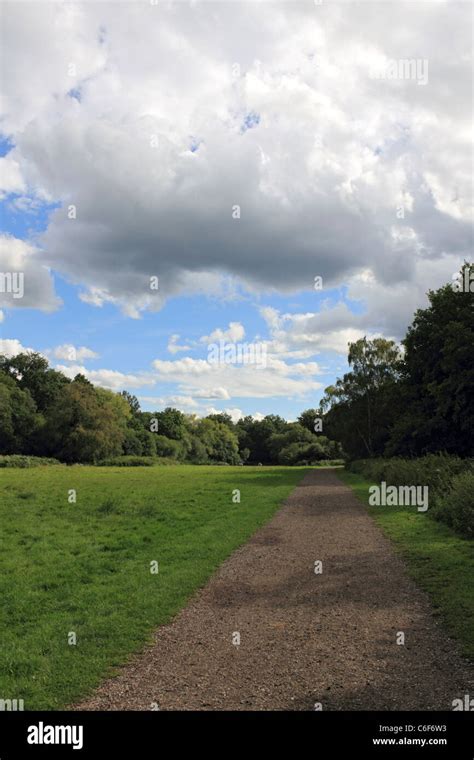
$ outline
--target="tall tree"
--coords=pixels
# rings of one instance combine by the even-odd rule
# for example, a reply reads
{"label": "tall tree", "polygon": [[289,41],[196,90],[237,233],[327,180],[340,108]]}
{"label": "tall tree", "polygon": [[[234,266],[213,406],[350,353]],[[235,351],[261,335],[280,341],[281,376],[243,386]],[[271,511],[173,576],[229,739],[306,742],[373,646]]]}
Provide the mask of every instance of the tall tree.
{"label": "tall tree", "polygon": [[70,381],[62,373],[50,368],[46,358],[36,352],[28,352],[19,354],[13,358],[0,355],[0,370],[13,377],[16,381],[20,389],[29,391],[36,404],[38,411],[43,412],[58,399],[63,389]]}
{"label": "tall tree", "polygon": [[[464,456],[473,456],[474,449],[474,292],[448,284],[440,289],[428,292],[429,306],[418,310],[404,340],[405,354],[403,365],[403,383],[406,400],[405,407],[393,432],[391,448],[392,452],[420,454],[442,450]],[[459,281],[463,283],[474,280],[474,265],[466,263],[461,269]]]}
{"label": "tall tree", "polygon": [[349,345],[348,362],[352,370],[327,388],[321,404],[326,413],[325,421],[327,425],[326,429],[330,437],[340,441],[346,453],[352,456],[371,456],[382,453],[388,439],[393,412],[391,401],[401,370],[401,351],[395,342],[381,338],[369,340],[365,337]]}

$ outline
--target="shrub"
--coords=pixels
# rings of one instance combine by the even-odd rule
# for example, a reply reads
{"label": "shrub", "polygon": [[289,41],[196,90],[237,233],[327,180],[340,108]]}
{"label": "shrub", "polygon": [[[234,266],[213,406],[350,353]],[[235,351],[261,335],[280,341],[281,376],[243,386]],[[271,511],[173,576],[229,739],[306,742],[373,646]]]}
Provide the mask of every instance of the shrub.
{"label": "shrub", "polygon": [[124,455],[131,456],[141,456],[143,453],[143,446],[138,434],[135,430],[131,429],[127,429],[125,433],[123,444],[123,449]]}
{"label": "shrub", "polygon": [[474,470],[469,470],[454,477],[452,482],[450,491],[442,501],[438,502],[434,512],[434,517],[446,523],[458,533],[468,538],[474,538]]}
{"label": "shrub", "polygon": [[[431,454],[423,457],[408,459],[399,457],[383,459],[372,459],[351,461],[347,467],[350,471],[362,475],[369,480],[375,482],[385,481],[388,485],[403,485],[428,486],[429,492],[430,515],[445,522],[461,535],[468,535],[469,528],[472,532],[472,500],[464,498],[464,506],[461,506],[462,495],[467,493],[470,484],[472,488],[474,467],[473,460],[442,454]],[[455,489],[458,495],[452,493]]]}
{"label": "shrub", "polygon": [[101,460],[97,462],[97,466],[111,466],[118,467],[127,466],[131,467],[138,466],[152,466],[157,462],[153,457],[149,457],[128,455],[129,456],[114,457]]}
{"label": "shrub", "polygon": [[155,456],[157,453],[155,439],[156,435],[146,430],[138,430],[138,436],[142,447],[141,454],[144,456]]}
{"label": "shrub", "polygon": [[11,467],[24,468],[49,465],[59,465],[60,463],[57,459],[51,458],[22,455],[2,455],[0,458],[0,468],[7,468]]}
{"label": "shrub", "polygon": [[154,437],[156,449],[156,454],[161,457],[169,457],[177,459],[181,452],[181,446],[179,441],[172,439],[168,438],[163,435],[155,435]]}

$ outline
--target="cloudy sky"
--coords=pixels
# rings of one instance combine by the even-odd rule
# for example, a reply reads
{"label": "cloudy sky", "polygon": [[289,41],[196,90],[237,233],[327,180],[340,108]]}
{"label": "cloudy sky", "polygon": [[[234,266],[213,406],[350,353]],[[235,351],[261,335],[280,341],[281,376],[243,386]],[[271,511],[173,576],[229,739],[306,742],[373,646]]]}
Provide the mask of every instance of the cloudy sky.
{"label": "cloudy sky", "polygon": [[[472,258],[472,3],[447,0],[352,2],[340,0],[274,2],[139,0],[132,2],[18,2],[2,2],[0,153],[1,204],[0,273],[24,273],[24,293],[0,292],[0,350],[12,354],[26,347],[40,351],[72,378],[79,371],[101,386],[136,393],[145,410],[170,405],[199,414],[226,409],[234,415],[278,413],[293,420],[301,409],[316,405],[325,387],[346,369],[347,343],[365,334],[402,338],[416,308],[426,303],[426,290],[450,280],[465,258]],[[208,344],[218,340],[265,345],[267,366],[208,363]]]}

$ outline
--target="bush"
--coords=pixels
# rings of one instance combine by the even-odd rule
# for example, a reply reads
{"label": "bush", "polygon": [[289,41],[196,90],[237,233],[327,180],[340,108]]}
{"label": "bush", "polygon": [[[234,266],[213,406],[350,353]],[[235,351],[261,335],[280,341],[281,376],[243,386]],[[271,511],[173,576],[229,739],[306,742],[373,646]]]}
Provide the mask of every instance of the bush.
{"label": "bush", "polygon": [[181,453],[182,447],[179,441],[168,438],[163,435],[155,435],[154,437],[156,452],[157,456],[161,457],[178,459]]}
{"label": "bush", "polygon": [[153,466],[157,461],[152,457],[127,455],[124,456],[108,458],[98,461],[96,466],[111,466],[118,467],[127,466],[131,467],[140,466]]}
{"label": "bush", "polygon": [[468,470],[473,466],[471,460],[461,459],[459,457],[442,454],[431,454],[419,458],[407,459],[399,457],[383,459],[370,459],[353,461],[348,466],[349,470],[376,482],[384,481],[390,485],[425,485],[429,487],[431,505],[435,503],[449,492],[453,478],[462,472]]}
{"label": "bush", "polygon": [[474,538],[474,471],[470,470],[454,477],[451,485],[451,489],[443,501],[438,503],[434,512],[434,517],[446,523],[458,533],[468,538]]}
{"label": "bush", "polygon": [[138,435],[141,445],[141,454],[144,456],[155,456],[157,453],[155,439],[155,435],[149,431],[143,429],[138,431]]}
{"label": "bush", "polygon": [[[445,522],[461,535],[468,535],[470,523],[472,529],[472,499],[464,499],[465,506],[461,506],[461,494],[466,494],[474,476],[474,465],[473,460],[442,454],[431,454],[423,457],[410,459],[398,458],[356,460],[349,463],[346,469],[363,476],[370,481],[379,482],[385,481],[389,485],[401,485],[428,486],[429,492],[430,516]],[[458,496],[452,493],[455,488],[458,492]]]}
{"label": "bush", "polygon": [[24,468],[49,465],[57,465],[61,464],[57,459],[51,458],[22,455],[2,455],[0,458],[0,468],[7,468],[11,467]]}
{"label": "bush", "polygon": [[135,430],[131,429],[127,429],[125,433],[125,437],[123,443],[123,451],[124,455],[129,456],[141,456],[143,453],[143,446],[138,434]]}
{"label": "bush", "polygon": [[160,466],[175,465],[180,464],[176,460],[168,457],[127,456],[121,456],[103,459],[95,463],[96,466],[121,467],[155,466]]}

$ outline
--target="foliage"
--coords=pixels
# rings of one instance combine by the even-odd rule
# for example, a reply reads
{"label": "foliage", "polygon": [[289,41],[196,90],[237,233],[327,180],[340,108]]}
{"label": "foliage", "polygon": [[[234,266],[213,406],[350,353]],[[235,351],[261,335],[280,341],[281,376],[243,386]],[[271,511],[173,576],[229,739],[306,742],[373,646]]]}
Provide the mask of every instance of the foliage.
{"label": "foliage", "polygon": [[433,454],[411,459],[404,458],[370,459],[353,461],[346,467],[349,471],[359,474],[372,481],[379,483],[384,481],[389,485],[428,486],[429,504],[428,516],[445,522],[457,531],[468,537],[473,537],[469,532],[469,525],[472,520],[472,496],[467,498],[469,485],[472,485],[472,477],[474,470],[474,461],[444,454],[436,455]]}
{"label": "foliage", "polygon": [[474,539],[474,469],[462,473],[454,477],[451,484],[451,488],[444,500],[436,510],[435,515],[438,519],[448,524],[453,530],[467,538]]}
{"label": "foliage", "polygon": [[394,342],[383,338],[361,339],[349,345],[348,360],[350,370],[327,388],[319,408],[309,408],[300,413],[297,423],[289,423],[279,415],[270,414],[260,420],[248,415],[235,423],[227,412],[215,413],[201,420],[171,407],[156,412],[142,412],[137,398],[126,391],[119,394],[92,385],[85,377],[78,375],[72,381],[50,368],[45,357],[29,352],[12,358],[0,357],[0,454],[20,453],[54,457],[66,462],[93,462],[115,456],[158,456],[196,463],[221,462],[232,464],[313,464],[345,455],[352,459],[401,456],[410,457],[442,452],[468,458],[474,454],[474,327],[472,293],[458,292],[450,284],[429,293],[429,307],[417,311],[401,348]]}
{"label": "foliage", "polygon": [[0,455],[0,468],[27,468],[40,466],[57,465],[61,463],[57,459],[24,455]]}
{"label": "foliage", "polygon": [[28,450],[28,440],[41,424],[43,418],[37,412],[36,405],[28,388],[22,389],[11,376],[0,370],[0,453],[20,453]]}
{"label": "foliage", "polygon": [[[429,453],[445,452],[467,458],[474,454],[474,309],[473,293],[456,290],[451,283],[428,293],[429,307],[417,311],[400,349],[393,341],[364,338],[349,345],[349,363],[351,370],[326,390],[322,405],[324,412],[324,429],[331,438],[340,441],[349,458],[388,456],[422,456]],[[461,277],[466,269],[474,275],[474,264],[465,264],[461,271]]]}
{"label": "foliage", "polygon": [[115,467],[127,467],[150,466],[154,466],[157,462],[156,458],[152,457],[125,455],[127,456],[113,457],[101,460],[96,463],[98,466]]}

